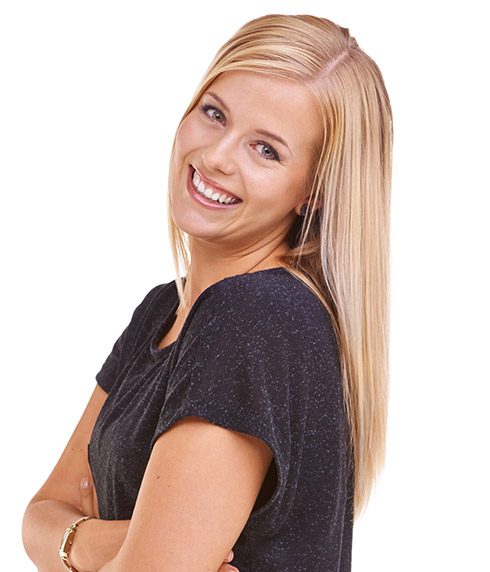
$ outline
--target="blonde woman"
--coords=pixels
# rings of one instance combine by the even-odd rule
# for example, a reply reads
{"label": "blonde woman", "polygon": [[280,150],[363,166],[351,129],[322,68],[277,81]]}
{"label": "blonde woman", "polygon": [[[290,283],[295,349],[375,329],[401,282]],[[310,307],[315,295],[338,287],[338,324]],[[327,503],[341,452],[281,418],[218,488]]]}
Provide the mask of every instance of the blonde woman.
{"label": "blonde woman", "polygon": [[[244,24],[216,54],[178,126],[169,163],[168,225],[177,279],[154,286],[144,295],[97,375],[95,390],[56,467],[26,508],[22,536],[27,553],[40,570],[198,572],[219,570],[348,572],[351,568],[353,522],[364,508],[384,459],[388,386],[388,277],[392,120],[390,103],[379,68],[342,26],[312,15],[266,15]],[[88,476],[89,488],[78,486]]]}

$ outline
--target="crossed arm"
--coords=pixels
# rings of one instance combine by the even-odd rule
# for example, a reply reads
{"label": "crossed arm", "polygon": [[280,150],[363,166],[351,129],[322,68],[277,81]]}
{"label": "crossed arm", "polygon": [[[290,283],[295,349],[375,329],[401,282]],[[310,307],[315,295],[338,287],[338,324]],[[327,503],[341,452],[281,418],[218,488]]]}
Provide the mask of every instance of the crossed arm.
{"label": "crossed arm", "polygon": [[[184,417],[176,422],[155,442],[130,521],[112,521],[90,520],[82,525],[76,539],[82,554],[82,541],[87,550],[94,552],[92,562],[100,562],[99,572],[156,571],[214,572],[219,569],[247,522],[272,459],[272,453],[268,445],[256,437],[226,429],[197,417]],[[45,483],[32,499],[25,512],[22,532],[25,549],[40,571],[65,571],[57,555],[60,540],[66,527],[84,514],[80,503],[79,484],[82,478],[90,473],[87,456],[87,447],[98,413],[108,395],[97,385],[83,414],[60,459]]]}

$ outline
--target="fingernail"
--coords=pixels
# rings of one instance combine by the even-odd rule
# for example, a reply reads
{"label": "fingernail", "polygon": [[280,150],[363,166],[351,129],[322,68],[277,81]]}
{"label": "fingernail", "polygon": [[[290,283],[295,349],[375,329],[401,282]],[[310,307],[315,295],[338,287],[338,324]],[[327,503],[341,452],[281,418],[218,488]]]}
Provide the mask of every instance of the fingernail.
{"label": "fingernail", "polygon": [[86,490],[88,489],[90,485],[89,480],[87,477],[84,477],[82,480],[82,487],[85,491]]}

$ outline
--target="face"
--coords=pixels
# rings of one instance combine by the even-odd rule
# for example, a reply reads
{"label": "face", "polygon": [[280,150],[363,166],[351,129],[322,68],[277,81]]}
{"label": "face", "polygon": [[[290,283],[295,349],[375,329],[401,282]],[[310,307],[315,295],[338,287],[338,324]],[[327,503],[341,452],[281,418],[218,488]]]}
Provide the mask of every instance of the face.
{"label": "face", "polygon": [[171,213],[175,224],[192,237],[220,244],[221,248],[241,249],[257,247],[275,241],[284,240],[286,234],[310,191],[306,184],[313,165],[314,156],[322,137],[320,115],[313,97],[305,87],[296,82],[268,77],[254,72],[233,71],[221,74],[210,86],[191,113],[183,120],[177,132],[170,177]]}

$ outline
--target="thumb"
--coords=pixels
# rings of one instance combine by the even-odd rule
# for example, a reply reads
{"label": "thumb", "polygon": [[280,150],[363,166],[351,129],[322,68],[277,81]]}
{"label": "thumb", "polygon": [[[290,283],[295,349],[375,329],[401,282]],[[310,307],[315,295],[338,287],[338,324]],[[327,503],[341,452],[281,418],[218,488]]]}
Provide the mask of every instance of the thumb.
{"label": "thumb", "polygon": [[93,505],[93,486],[90,477],[86,476],[81,479],[80,484],[81,509],[84,514],[88,516],[94,516]]}

